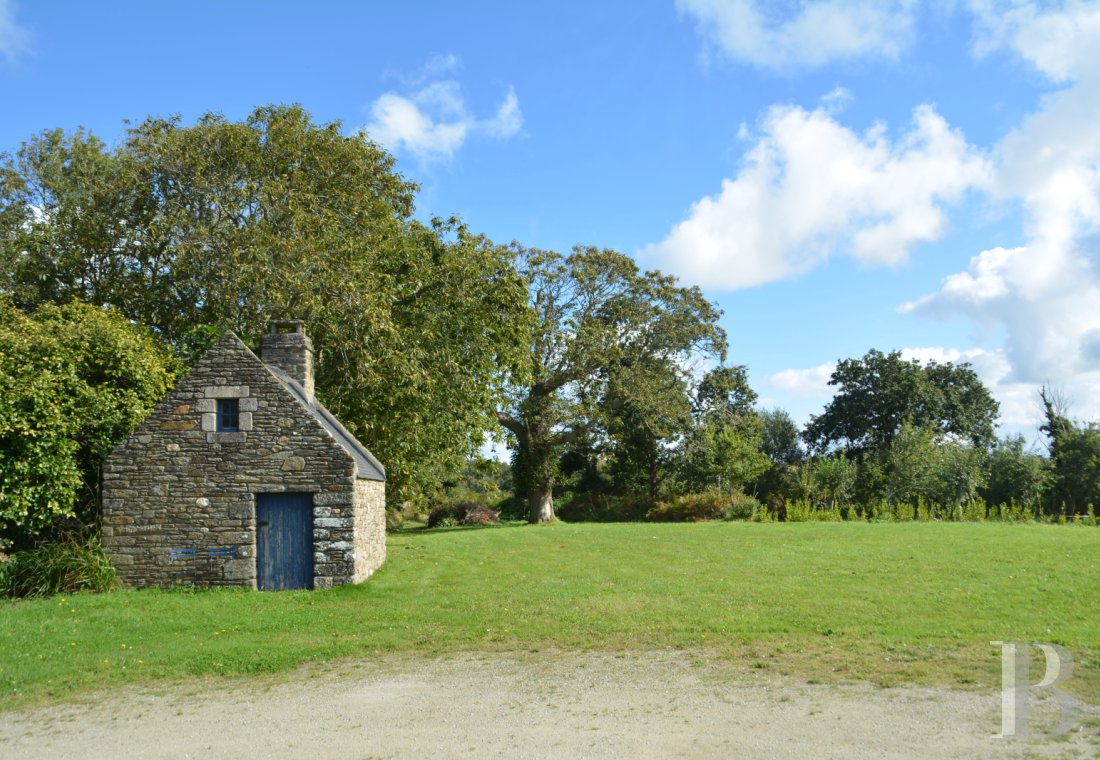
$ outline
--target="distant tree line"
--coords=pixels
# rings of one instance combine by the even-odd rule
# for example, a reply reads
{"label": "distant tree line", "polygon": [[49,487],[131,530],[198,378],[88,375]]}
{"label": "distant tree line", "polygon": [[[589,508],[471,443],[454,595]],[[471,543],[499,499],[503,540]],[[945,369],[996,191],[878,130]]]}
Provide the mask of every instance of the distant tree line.
{"label": "distant tree line", "polygon": [[[0,163],[0,544],[22,546],[67,524],[94,525],[98,510],[98,465],[207,346],[229,328],[255,348],[270,318],[303,318],[317,348],[317,394],[388,467],[390,513],[418,512],[461,492],[498,500],[506,513],[529,520],[751,516],[781,520],[809,509],[846,512],[883,504],[952,513],[983,499],[1041,513],[1085,514],[1100,497],[1100,429],[1072,422],[1052,395],[1044,394],[1049,455],[1027,451],[1021,439],[995,439],[996,403],[968,365],[921,364],[876,351],[840,363],[832,378],[837,397],[801,431],[782,409],[760,410],[745,367],[729,363],[719,310],[699,292],[612,250],[579,246],[568,254],[494,243],[453,219],[418,220],[414,215],[415,184],[396,172],[393,159],[364,133],[345,135],[338,123],[318,124],[299,106],[264,106],[238,123],[212,113],[187,126],[177,118],[148,118],[112,147],[84,131],[45,130]],[[507,443],[514,455],[508,468],[477,460],[488,435]]]}
{"label": "distant tree line", "polygon": [[[812,519],[1084,519],[1093,523],[1100,499],[1100,425],[1072,423],[1061,400],[1043,389],[1045,451],[1029,448],[1024,436],[996,437],[997,404],[969,365],[905,360],[899,352],[870,351],[863,357],[840,361],[829,382],[837,388],[833,400],[801,430],[784,410],[759,408],[744,366],[721,366],[699,374],[667,364],[664,373],[648,370],[625,388],[609,382],[593,405],[563,405],[572,415],[555,447],[553,502],[559,516],[573,520]],[[499,502],[507,514],[522,516],[526,505],[514,497]],[[480,498],[468,480],[461,488],[464,499]],[[488,469],[497,482],[518,473]],[[501,489],[482,489],[489,499]]]}

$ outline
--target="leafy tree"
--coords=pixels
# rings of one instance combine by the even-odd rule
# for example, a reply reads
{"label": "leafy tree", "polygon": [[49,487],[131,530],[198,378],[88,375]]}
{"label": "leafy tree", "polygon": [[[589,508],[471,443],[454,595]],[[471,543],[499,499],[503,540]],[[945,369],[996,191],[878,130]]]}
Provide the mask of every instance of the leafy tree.
{"label": "leafy tree", "polygon": [[717,367],[703,376],[695,393],[693,414],[696,421],[683,446],[680,468],[683,485],[689,490],[697,492],[716,488],[721,491],[739,491],[758,478],[770,466],[766,455],[761,452],[763,423],[754,410],[757,395],[749,385],[745,366]]}
{"label": "leafy tree", "polygon": [[761,447],[763,452],[773,464],[795,465],[802,462],[804,454],[800,444],[798,427],[788,413],[779,407],[771,409],[761,409],[756,412],[762,424]]}
{"label": "leafy tree", "polygon": [[961,503],[974,499],[988,483],[987,452],[976,446],[949,439],[941,444],[937,463],[935,501],[940,504],[958,507]]}
{"label": "leafy tree", "polygon": [[1090,504],[1095,508],[1100,502],[1100,426],[1093,424],[1077,425],[1066,416],[1064,402],[1045,387],[1040,393],[1046,419],[1040,429],[1048,436],[1051,468],[1048,496],[1053,507],[1057,509],[1064,504],[1071,513],[1084,515]]}
{"label": "leafy tree", "polygon": [[991,450],[988,460],[988,480],[982,491],[983,497],[988,504],[1009,504],[1013,500],[1037,513],[1041,508],[1041,501],[1050,481],[1050,461],[1039,454],[1025,449],[1026,442],[1022,435],[999,440]]}
{"label": "leafy tree", "polygon": [[805,455],[801,445],[798,427],[787,412],[779,408],[757,410],[756,414],[760,422],[761,435],[760,452],[769,459],[770,464],[753,485],[753,489],[758,498],[777,511],[782,509],[788,500],[804,497],[805,485],[801,468]]}
{"label": "leafy tree", "polygon": [[646,492],[652,501],[658,498],[661,483],[675,454],[672,444],[688,430],[692,420],[687,385],[678,367],[667,361],[643,361],[630,362],[611,371],[601,403],[601,411],[610,439],[612,479],[619,491],[629,493]]}
{"label": "leafy tree", "polygon": [[672,277],[655,272],[640,272],[633,260],[612,250],[578,247],[568,257],[551,251],[517,249],[521,272],[528,286],[530,318],[514,326],[523,333],[527,351],[525,372],[513,375],[507,404],[497,412],[498,422],[514,436],[513,469],[520,492],[526,495],[531,523],[554,519],[552,496],[562,447],[587,435],[583,429],[599,411],[600,401],[614,378],[631,366],[676,367],[697,352],[725,355],[725,334],[716,324],[719,313],[696,288],[680,288]]}
{"label": "leafy tree", "polygon": [[839,509],[849,504],[853,495],[857,473],[856,464],[840,452],[831,456],[821,457],[813,461],[810,466],[810,482],[813,493],[830,509]]}
{"label": "leafy tree", "polygon": [[415,185],[394,171],[394,160],[362,133],[344,136],[339,123],[315,124],[299,106],[265,106],[238,123],[210,113],[186,127],[176,118],[151,118],[131,129],[121,145],[112,150],[85,133],[46,132],[28,141],[16,155],[0,160],[0,288],[24,309],[76,297],[97,305],[112,305],[137,322],[148,325],[190,356],[228,327],[256,346],[269,318],[304,318],[316,347],[317,393],[388,466],[390,502],[400,502],[439,478],[441,470],[459,466],[492,426],[503,379],[519,356],[516,325],[525,317],[525,291],[509,251],[469,232],[455,220],[416,221],[412,216]]}
{"label": "leafy tree", "polygon": [[46,530],[71,517],[88,525],[98,516],[99,474],[103,459],[167,392],[179,368],[172,352],[148,332],[131,324],[120,313],[74,302],[61,307],[46,305],[30,317],[0,298],[0,540],[19,546],[27,545]]}
{"label": "leafy tree", "polygon": [[915,503],[920,499],[943,506],[955,505],[975,497],[986,482],[985,451],[977,447],[947,438],[930,428],[919,428],[905,422],[881,459],[883,479],[879,495],[891,502]]}
{"label": "leafy tree", "polygon": [[983,447],[992,443],[999,406],[968,364],[937,363],[933,361],[923,366],[916,360],[905,361],[897,350],[887,355],[873,349],[861,359],[840,360],[829,384],[839,387],[837,393],[821,415],[813,416],[803,435],[808,444],[821,452],[839,444],[858,457],[869,452],[884,452],[892,443],[906,422],[917,428],[930,431],[936,436],[949,435]]}

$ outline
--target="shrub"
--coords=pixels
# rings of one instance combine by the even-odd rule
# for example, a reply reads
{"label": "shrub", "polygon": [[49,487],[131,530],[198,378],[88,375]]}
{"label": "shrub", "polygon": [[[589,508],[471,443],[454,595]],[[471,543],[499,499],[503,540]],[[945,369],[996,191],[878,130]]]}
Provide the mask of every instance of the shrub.
{"label": "shrub", "polygon": [[98,536],[80,538],[70,536],[29,549],[16,552],[0,568],[0,591],[4,596],[20,598],[45,596],[84,590],[103,592],[117,588],[118,584],[115,570],[104,552]]}
{"label": "shrub", "polygon": [[698,494],[691,494],[678,497],[671,502],[660,502],[647,512],[646,519],[652,521],[666,521],[685,522],[707,520],[748,520],[759,514],[762,505],[755,498],[741,493],[722,494],[711,491]]}
{"label": "shrub", "polygon": [[625,495],[621,496],[587,492],[573,495],[571,499],[555,505],[555,513],[561,519],[567,522],[619,522],[640,521],[646,518],[648,512],[655,506],[655,502],[646,496]]}
{"label": "shrub", "polygon": [[121,313],[75,302],[59,307],[45,304],[30,316],[15,308],[6,298],[0,298],[0,495],[0,541],[26,550],[53,528],[72,517],[91,525],[98,510],[99,469],[103,459],[135,426],[171,386],[178,364],[167,347],[152,333],[131,323]]}
{"label": "shrub", "polygon": [[440,527],[453,527],[461,525],[483,525],[499,523],[499,514],[487,505],[473,501],[464,501],[438,505],[432,509],[428,516],[427,527],[431,528]]}
{"label": "shrub", "polygon": [[389,532],[401,530],[405,522],[405,516],[402,511],[388,508],[386,510],[386,530]]}

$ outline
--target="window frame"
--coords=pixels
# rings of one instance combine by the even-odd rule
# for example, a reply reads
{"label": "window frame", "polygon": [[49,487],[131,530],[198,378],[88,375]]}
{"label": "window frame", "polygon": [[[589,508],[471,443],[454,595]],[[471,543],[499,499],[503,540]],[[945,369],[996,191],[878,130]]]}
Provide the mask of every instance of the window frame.
{"label": "window frame", "polygon": [[240,399],[236,398],[224,398],[222,399],[217,399],[216,416],[216,432],[240,432]]}

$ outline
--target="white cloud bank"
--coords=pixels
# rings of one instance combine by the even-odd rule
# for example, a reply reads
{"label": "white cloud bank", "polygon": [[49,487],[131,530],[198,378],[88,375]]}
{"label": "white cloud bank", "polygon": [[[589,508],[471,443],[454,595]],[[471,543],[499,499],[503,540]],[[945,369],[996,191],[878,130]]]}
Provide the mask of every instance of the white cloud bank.
{"label": "white cloud bank", "polygon": [[861,136],[841,124],[832,115],[834,97],[814,111],[785,105],[770,108],[736,178],[723,180],[721,192],[694,203],[686,219],[676,225],[665,240],[644,250],[641,255],[658,259],[659,265],[686,280],[728,290],[758,285],[803,274],[839,250],[850,254],[865,265],[895,265],[906,261],[911,246],[939,238],[946,228],[943,203],[957,201],[970,189],[987,184],[989,163],[929,105],[917,107],[910,130],[892,143],[881,124]]}
{"label": "white cloud bank", "polygon": [[509,87],[504,99],[491,118],[478,119],[469,111],[459,82],[452,80],[444,80],[427,83],[428,79],[451,71],[459,65],[455,55],[433,57],[420,73],[410,79],[420,87],[414,93],[403,95],[391,91],[379,96],[371,106],[371,122],[365,127],[370,137],[392,151],[404,150],[415,156],[423,163],[452,158],[470,136],[480,135],[503,140],[513,137],[522,129],[523,119],[518,98],[513,88]]}
{"label": "white cloud bank", "polygon": [[[938,239],[945,231],[945,210],[972,189],[1023,208],[1026,218],[1020,239],[996,240],[972,257],[967,270],[946,276],[938,290],[901,306],[901,311],[939,318],[965,316],[1006,336],[997,349],[937,349],[923,358],[958,356],[971,362],[1002,404],[1004,430],[1034,434],[1039,386],[1052,385],[1067,396],[1086,417],[1100,410],[1100,100],[1100,3],[1077,0],[1049,4],[1019,0],[971,0],[976,57],[1008,52],[1030,65],[1052,85],[1036,109],[988,152],[979,152],[927,105],[917,109],[911,130],[892,144],[880,128],[859,136],[836,120],[845,93],[827,96],[817,110],[777,106],[767,112],[736,176],[723,182],[721,192],[698,201],[664,241],[645,249],[664,267],[691,281],[729,290],[796,276],[842,252],[869,266],[902,262],[915,244]],[[861,3],[801,3],[795,16],[776,21],[751,3],[681,0],[680,8],[696,16],[704,33],[732,58],[774,69],[804,68],[855,55],[893,57],[903,49],[913,21],[913,6],[900,3],[867,12]],[[770,385],[793,396],[829,397],[824,366],[777,372]],[[846,12],[863,15],[863,30],[816,43],[805,38],[805,20],[818,13],[844,20]],[[879,13],[902,18],[900,37],[879,31]]]}
{"label": "white cloud bank", "polygon": [[1002,48],[1022,57],[1061,88],[1043,97],[1039,108],[1001,141],[994,152],[995,168],[991,190],[997,197],[1020,200],[1027,215],[1023,240],[987,249],[973,257],[967,270],[945,277],[939,290],[900,307],[903,311],[943,318],[960,315],[1006,330],[1005,352],[1012,368],[1005,380],[1028,386],[1034,394],[1040,384],[1052,383],[1087,410],[1100,409],[1100,275],[1096,269],[1100,251],[1100,68],[1100,4],[1069,2],[1054,11],[1029,3],[1006,4],[983,2],[974,4],[979,31],[976,53],[985,54]]}
{"label": "white cloud bank", "polygon": [[797,10],[793,15],[781,15],[791,4],[762,3],[751,0],[677,0],[677,9],[694,17],[700,34],[713,48],[732,59],[764,68],[781,71],[819,67],[836,60],[868,57],[894,59],[910,44],[913,35],[915,3],[907,0],[815,0],[793,4]]}
{"label": "white cloud bank", "polygon": [[15,21],[15,0],[0,0],[0,56],[4,57],[10,63],[29,51],[30,47],[30,32]]}

